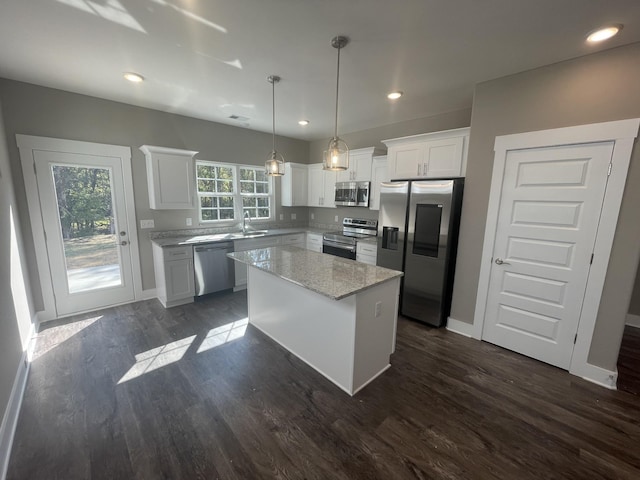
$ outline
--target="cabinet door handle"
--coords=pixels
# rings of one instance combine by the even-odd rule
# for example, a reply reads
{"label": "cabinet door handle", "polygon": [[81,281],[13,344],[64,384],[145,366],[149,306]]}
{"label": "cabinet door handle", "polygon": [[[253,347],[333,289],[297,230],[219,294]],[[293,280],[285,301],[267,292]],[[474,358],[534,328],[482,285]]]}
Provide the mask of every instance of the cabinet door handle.
{"label": "cabinet door handle", "polygon": [[420,176],[421,164],[418,164],[417,167],[417,176]]}
{"label": "cabinet door handle", "polygon": [[423,165],[423,175],[425,175],[426,177],[428,170],[428,162],[425,162]]}

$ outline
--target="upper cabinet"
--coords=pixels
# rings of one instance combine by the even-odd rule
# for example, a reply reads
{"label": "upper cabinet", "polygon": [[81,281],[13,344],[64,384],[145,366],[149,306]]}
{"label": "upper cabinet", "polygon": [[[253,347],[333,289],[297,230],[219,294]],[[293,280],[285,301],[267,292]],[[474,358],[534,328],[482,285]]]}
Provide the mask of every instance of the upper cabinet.
{"label": "upper cabinet", "polygon": [[285,174],[281,178],[281,200],[282,206],[292,207],[307,206],[308,196],[308,178],[307,165],[288,162],[285,162]]}
{"label": "upper cabinet", "polygon": [[469,136],[469,128],[464,128],[423,134],[382,141],[388,148],[388,166],[390,179],[454,177],[465,176]]}
{"label": "upper cabinet", "polygon": [[195,188],[194,157],[198,152],[156,146],[144,145],[139,148],[145,154],[146,162],[150,208],[159,210],[168,209],[190,209],[195,208]]}
{"label": "upper cabinet", "polygon": [[360,181],[371,181],[372,167],[372,161],[374,156],[383,155],[385,151],[374,147],[368,147],[349,151],[349,170],[337,172],[337,182]]}
{"label": "upper cabinet", "polygon": [[322,163],[314,164],[308,166],[308,201],[307,205],[311,207],[335,207],[335,194],[336,172],[332,171],[324,170]]}
{"label": "upper cabinet", "polygon": [[378,156],[373,158],[371,186],[369,198],[369,208],[372,210],[379,210],[380,202],[381,183],[390,181],[388,166],[387,156]]}

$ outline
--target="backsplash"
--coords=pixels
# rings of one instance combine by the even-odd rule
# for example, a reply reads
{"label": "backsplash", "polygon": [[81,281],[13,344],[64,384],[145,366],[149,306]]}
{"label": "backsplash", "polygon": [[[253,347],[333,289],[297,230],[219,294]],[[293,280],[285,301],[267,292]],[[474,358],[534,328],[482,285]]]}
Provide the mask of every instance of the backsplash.
{"label": "backsplash", "polygon": [[[237,232],[241,229],[241,224],[236,225],[221,227],[206,227],[186,229],[181,229],[161,231],[153,231],[149,232],[149,236],[150,240],[183,236],[210,235]],[[272,229],[295,228],[306,227],[308,222],[296,221],[291,222],[275,221],[270,222],[261,222],[258,224],[260,229]]]}

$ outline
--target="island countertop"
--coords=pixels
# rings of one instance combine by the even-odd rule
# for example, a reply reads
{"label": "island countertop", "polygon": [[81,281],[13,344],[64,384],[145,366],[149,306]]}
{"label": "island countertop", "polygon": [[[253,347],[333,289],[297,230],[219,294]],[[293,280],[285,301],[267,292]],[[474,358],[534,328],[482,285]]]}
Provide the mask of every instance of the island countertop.
{"label": "island countertop", "polygon": [[341,299],[380,284],[402,276],[402,272],[374,266],[335,256],[316,252],[293,246],[280,246],[230,253],[226,256],[274,275],[305,288],[335,300]]}

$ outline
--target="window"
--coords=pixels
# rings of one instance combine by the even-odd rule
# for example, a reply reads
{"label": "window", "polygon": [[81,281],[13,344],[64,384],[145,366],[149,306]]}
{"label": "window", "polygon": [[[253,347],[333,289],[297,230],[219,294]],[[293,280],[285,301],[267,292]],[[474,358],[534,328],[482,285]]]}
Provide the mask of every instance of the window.
{"label": "window", "polygon": [[227,221],[240,220],[246,211],[252,219],[270,219],[272,215],[272,179],[266,175],[263,167],[259,167],[240,165],[222,164],[199,160],[196,163],[197,188],[199,201],[200,221],[205,222]]}

